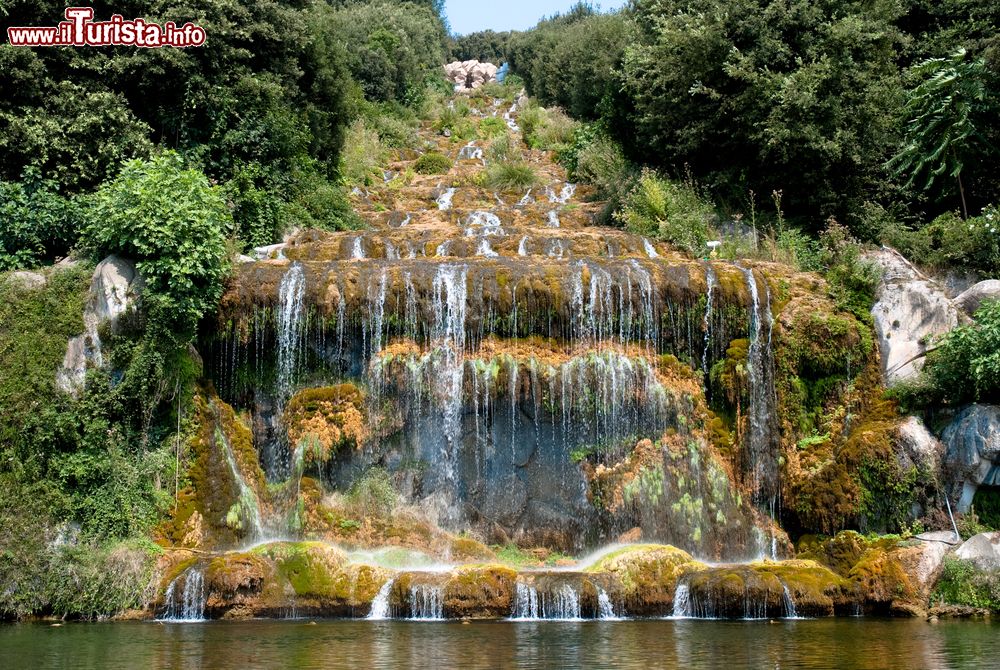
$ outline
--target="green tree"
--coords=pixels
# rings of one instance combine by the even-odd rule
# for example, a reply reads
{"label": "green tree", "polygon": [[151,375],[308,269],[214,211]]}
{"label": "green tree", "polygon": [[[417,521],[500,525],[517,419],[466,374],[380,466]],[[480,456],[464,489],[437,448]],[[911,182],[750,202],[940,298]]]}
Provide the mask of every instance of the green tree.
{"label": "green tree", "polygon": [[170,330],[182,341],[192,336],[202,315],[216,306],[228,268],[225,245],[226,234],[232,231],[233,222],[220,188],[210,185],[204,173],[186,167],[181,156],[175,152],[166,152],[149,161],[130,161],[116,179],[103,185],[94,196],[84,234],[85,245],[101,254],[118,253],[135,260],[146,285],[143,301],[151,321]]}
{"label": "green tree", "polygon": [[956,179],[964,218],[968,218],[968,209],[962,175],[966,163],[981,152],[984,139],[977,119],[988,112],[985,62],[981,59],[969,60],[965,48],[960,48],[947,58],[934,58],[925,60],[912,67],[912,75],[918,82],[908,93],[905,111],[908,121],[904,143],[901,150],[887,163],[897,176],[908,176],[907,186],[914,186],[922,177],[926,177],[921,190],[930,191],[939,177],[946,176]]}

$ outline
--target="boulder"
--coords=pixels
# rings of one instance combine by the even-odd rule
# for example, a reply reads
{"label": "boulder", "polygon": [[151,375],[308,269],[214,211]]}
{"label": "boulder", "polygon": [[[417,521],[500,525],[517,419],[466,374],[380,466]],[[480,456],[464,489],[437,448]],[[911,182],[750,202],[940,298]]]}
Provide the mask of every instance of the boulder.
{"label": "boulder", "polygon": [[1000,435],[1000,406],[973,404],[960,411],[942,433],[942,440],[945,450],[944,462],[952,479],[953,487],[961,489],[957,510],[963,513],[968,511],[977,488],[981,485],[1000,485]]}
{"label": "boulder", "polygon": [[33,290],[43,287],[47,282],[47,278],[41,273],[29,271],[15,271],[8,275],[10,281],[15,285],[23,289]]}
{"label": "boulder", "polygon": [[975,535],[961,545],[955,552],[956,557],[973,562],[980,569],[987,570],[1000,569],[1000,532],[988,532]]}
{"label": "boulder", "polygon": [[936,478],[939,473],[944,453],[944,448],[940,441],[927,429],[922,420],[914,416],[909,416],[898,425],[896,442],[898,446],[897,455],[901,469],[905,471],[913,467],[926,471]]}
{"label": "boulder", "polygon": [[970,315],[974,314],[984,301],[993,300],[1000,300],[1000,280],[993,279],[979,282],[956,297],[954,301],[956,305]]}
{"label": "boulder", "polygon": [[877,301],[872,310],[881,355],[883,372],[886,384],[890,386],[915,376],[923,366],[924,357],[936,338],[946,333],[959,324],[963,317],[939,285],[922,274],[897,251],[885,247],[867,256],[882,268],[882,278],[876,292]]}
{"label": "boulder", "polygon": [[914,539],[920,542],[919,547],[920,551],[912,565],[910,574],[915,583],[927,593],[939,574],[945,556],[960,540],[953,531],[933,531],[917,535]]}
{"label": "boulder", "polygon": [[491,63],[480,62],[476,59],[462,62],[457,61],[444,65],[445,76],[454,86],[457,92],[472,90],[480,87],[487,83],[497,81],[497,66]]}
{"label": "boulder", "polygon": [[103,366],[99,328],[107,324],[113,329],[117,326],[119,318],[133,306],[142,289],[142,279],[132,262],[112,254],[100,262],[93,273],[87,302],[83,313],[84,333],[69,340],[61,369],[57,373],[57,385],[64,391],[74,394],[81,388],[88,368]]}

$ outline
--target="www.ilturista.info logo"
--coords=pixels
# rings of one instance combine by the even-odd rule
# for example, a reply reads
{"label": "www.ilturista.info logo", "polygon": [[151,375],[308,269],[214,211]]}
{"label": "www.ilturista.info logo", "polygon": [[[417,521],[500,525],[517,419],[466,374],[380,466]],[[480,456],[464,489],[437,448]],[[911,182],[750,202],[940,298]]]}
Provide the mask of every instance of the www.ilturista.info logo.
{"label": "www.ilturista.info logo", "polygon": [[204,45],[206,37],[205,29],[189,22],[179,28],[172,20],[161,25],[140,19],[126,20],[120,15],[113,15],[109,21],[93,22],[94,10],[90,7],[70,7],[65,10],[66,20],[53,27],[9,27],[7,31],[9,43],[13,46],[108,46],[119,45],[151,48],[164,47],[176,47],[181,48]]}

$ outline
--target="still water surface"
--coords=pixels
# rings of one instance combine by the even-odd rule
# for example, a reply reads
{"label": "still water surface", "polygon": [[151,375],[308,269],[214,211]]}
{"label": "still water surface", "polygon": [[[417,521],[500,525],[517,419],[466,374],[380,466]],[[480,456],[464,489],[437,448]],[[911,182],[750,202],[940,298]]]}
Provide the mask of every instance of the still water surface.
{"label": "still water surface", "polygon": [[46,624],[0,625],[0,669],[37,668],[202,668],[237,669],[267,667],[310,668],[431,668],[435,670],[493,668],[740,668],[953,669],[1000,667],[1000,625],[980,622],[939,622],[858,618],[770,622],[674,621],[569,622],[487,622],[475,623],[383,621],[264,621],[193,623],[70,623],[57,628]]}

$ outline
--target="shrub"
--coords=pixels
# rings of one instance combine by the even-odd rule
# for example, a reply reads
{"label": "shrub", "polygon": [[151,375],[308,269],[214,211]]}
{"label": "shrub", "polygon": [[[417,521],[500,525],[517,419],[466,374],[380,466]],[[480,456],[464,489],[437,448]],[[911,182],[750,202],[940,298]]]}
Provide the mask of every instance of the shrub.
{"label": "shrub", "polygon": [[985,208],[980,216],[963,220],[957,213],[945,213],[928,224],[915,230],[910,230],[900,227],[889,228],[885,233],[886,241],[910,258],[919,259],[924,265],[940,269],[954,267],[972,270],[984,276],[1000,274],[1000,210],[992,205]]}
{"label": "shrub", "polygon": [[421,155],[414,164],[414,168],[418,173],[426,175],[447,173],[452,168],[452,162],[450,158],[438,152],[428,152]]}
{"label": "shrub", "polygon": [[235,170],[233,178],[225,184],[224,190],[232,205],[232,213],[240,240],[248,247],[254,247],[266,245],[276,242],[283,233],[283,214],[285,202],[273,191],[265,187],[267,180],[260,163],[251,163]]}
{"label": "shrub", "polygon": [[557,151],[566,147],[573,141],[575,128],[577,124],[559,109],[546,109],[539,107],[530,107],[520,115],[518,121],[527,145],[534,149],[553,150]]}
{"label": "shrub", "polygon": [[504,120],[496,117],[486,117],[479,122],[479,136],[483,139],[491,139],[505,135],[509,129]]}
{"label": "shrub", "polygon": [[19,182],[0,182],[0,270],[16,269],[36,266],[59,255],[65,255],[76,240],[82,221],[82,209],[77,201],[58,195],[54,182],[39,179],[37,170],[30,169],[25,174],[26,180]]}
{"label": "shrub", "polygon": [[623,208],[615,213],[615,218],[632,232],[668,241],[673,245],[694,255],[703,253],[711,231],[710,225],[715,215],[712,206],[704,199],[691,181],[675,182],[664,179],[651,170],[645,169],[632,189],[625,197]]}
{"label": "shrub", "polygon": [[114,181],[104,184],[94,195],[84,235],[88,247],[100,254],[118,253],[135,260],[146,284],[144,303],[146,311],[164,326],[177,332],[183,338],[192,336],[200,317],[215,306],[222,292],[222,282],[228,271],[224,236],[234,225],[220,188],[209,184],[207,177],[197,170],[186,168],[180,154],[167,152],[150,161],[131,160]]}
{"label": "shrub", "polygon": [[380,167],[385,161],[387,153],[383,146],[378,132],[368,126],[365,120],[359,118],[354,121],[348,129],[344,149],[341,155],[340,172],[348,186],[368,186],[381,181]]}
{"label": "shrub", "polygon": [[990,609],[995,611],[1000,609],[1000,571],[993,570],[987,571],[980,570],[971,562],[956,558],[948,555],[944,560],[942,573],[931,597],[932,601]]}
{"label": "shrub", "polygon": [[485,170],[483,177],[483,185],[492,189],[504,191],[523,191],[537,184],[538,178],[533,168],[527,164],[519,161],[490,164]]}
{"label": "shrub", "polygon": [[560,155],[560,159],[570,172],[571,177],[594,186],[598,196],[609,203],[605,218],[613,211],[619,209],[634,180],[633,168],[626,159],[618,144],[592,126],[585,126],[575,131],[573,141]]}
{"label": "shrub", "polygon": [[383,517],[392,513],[398,502],[398,496],[394,488],[389,474],[382,468],[374,467],[365,472],[363,476],[354,483],[347,496],[348,501],[358,515]]}

